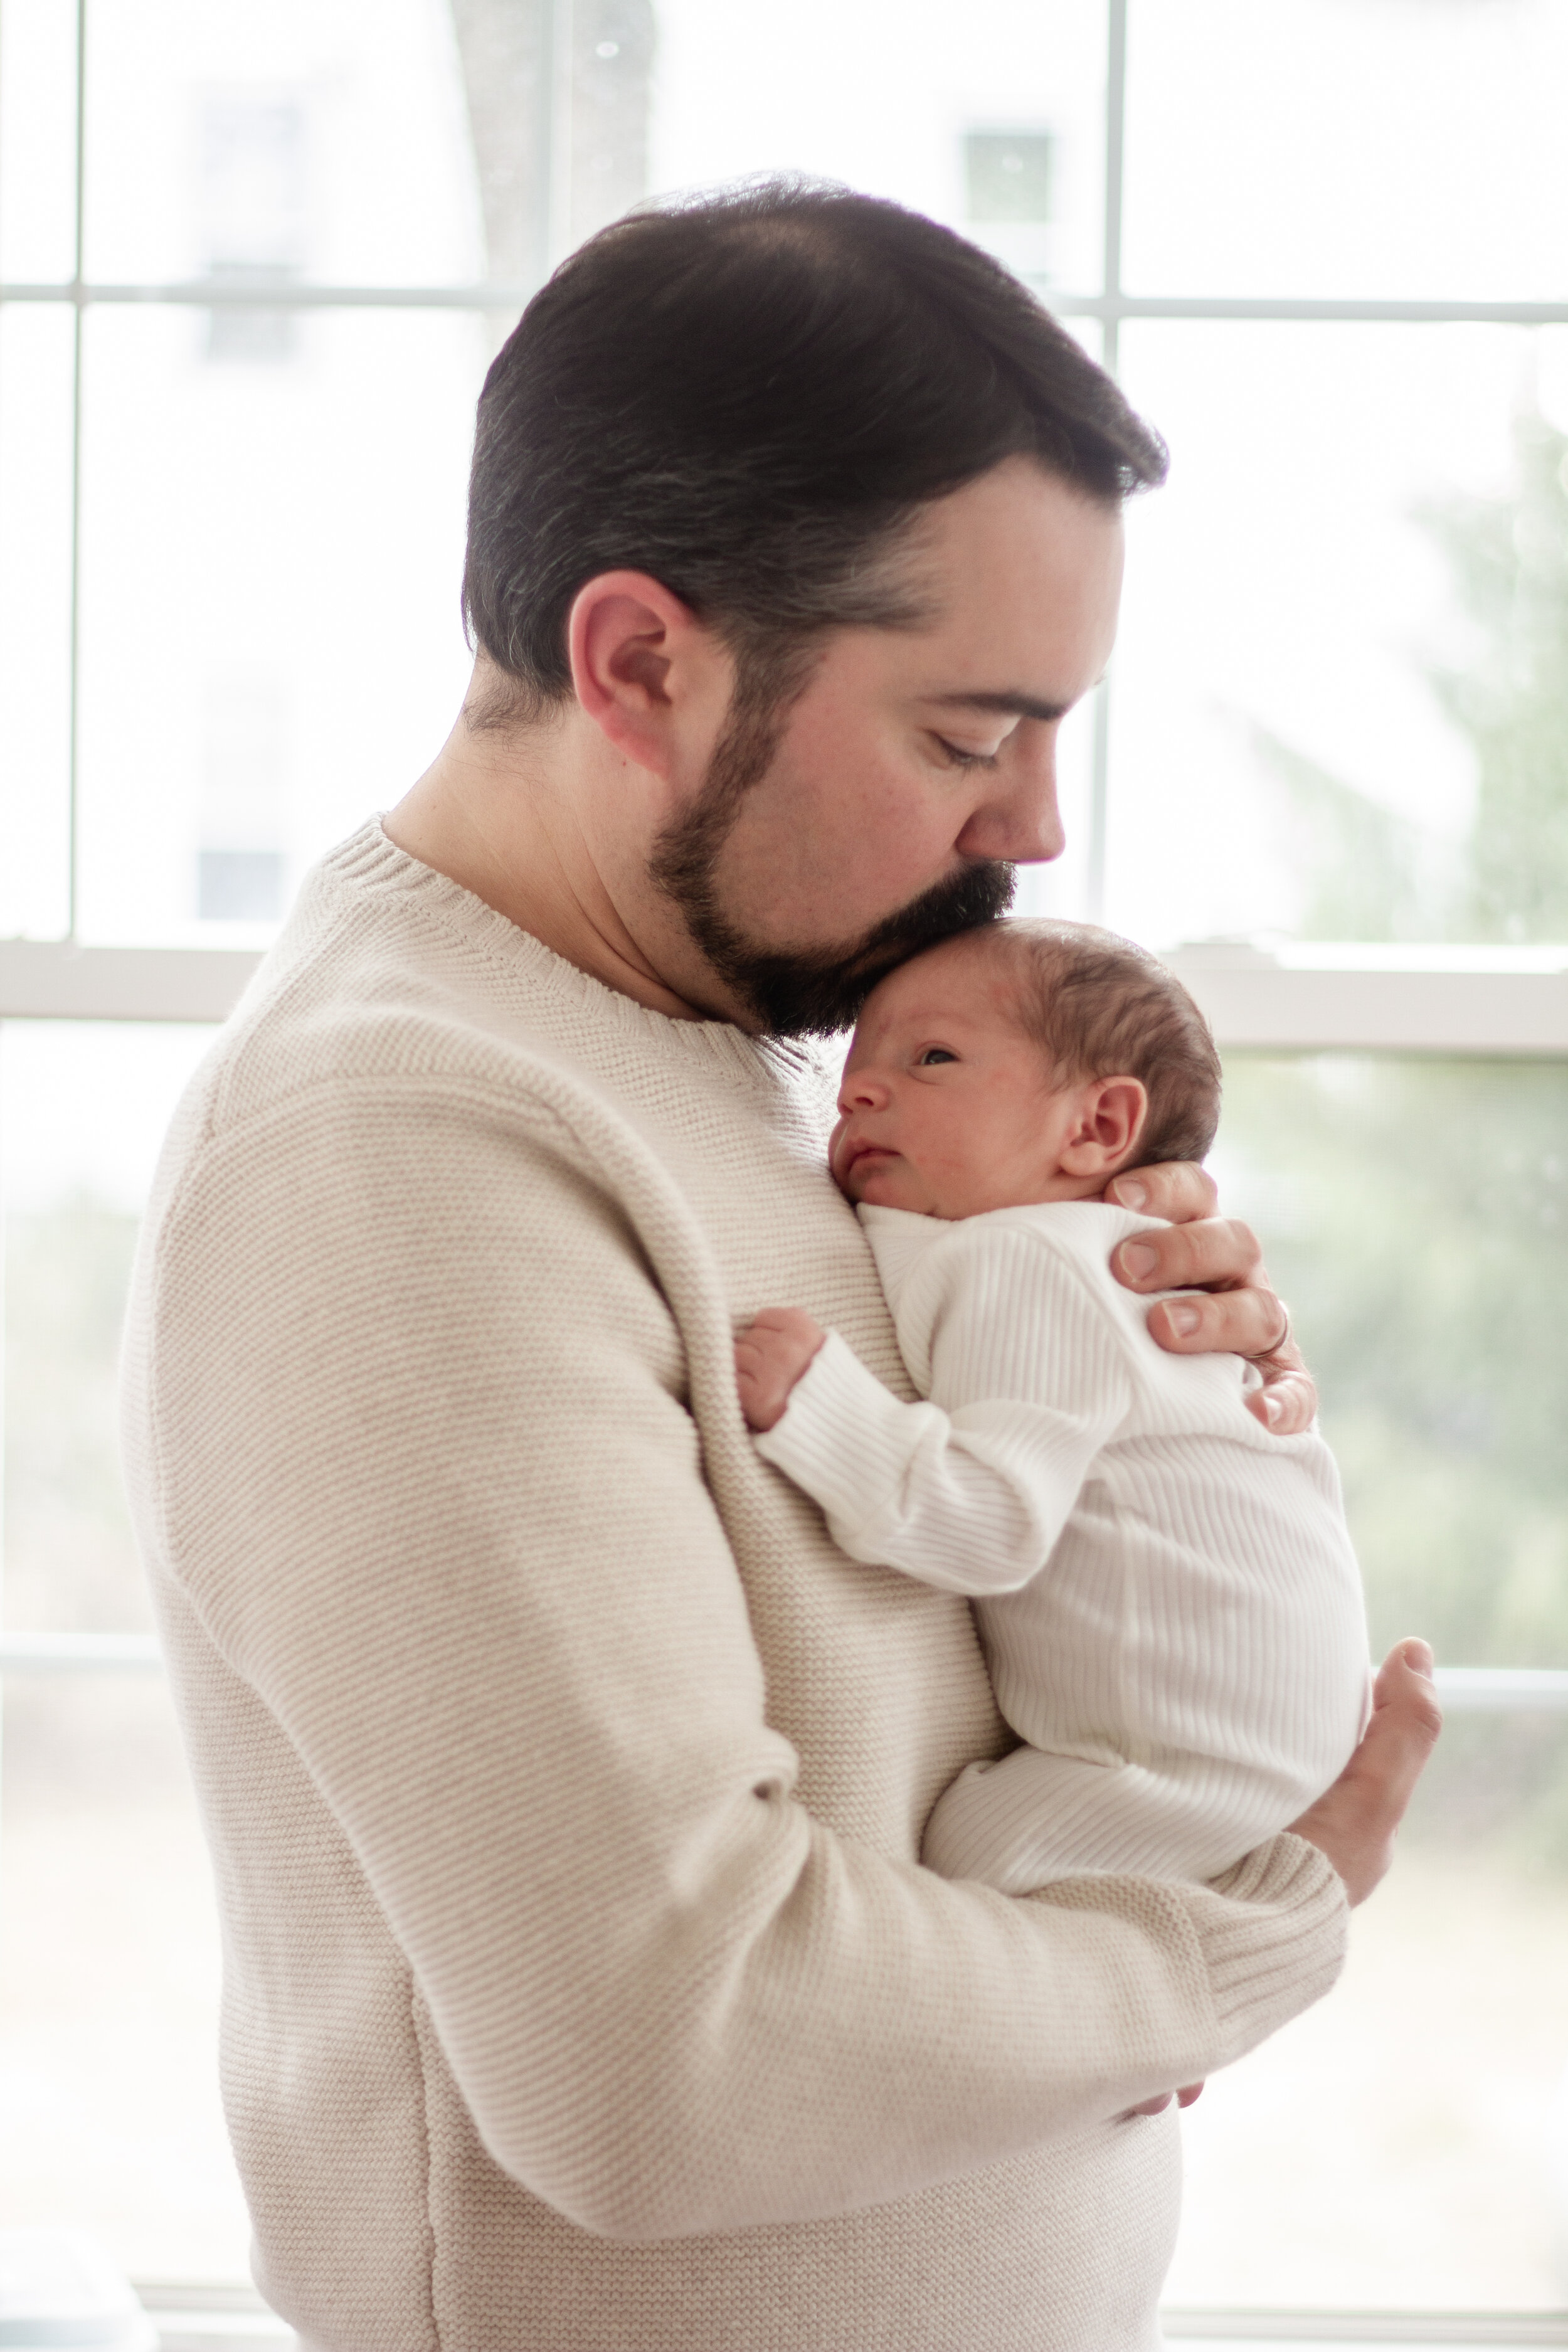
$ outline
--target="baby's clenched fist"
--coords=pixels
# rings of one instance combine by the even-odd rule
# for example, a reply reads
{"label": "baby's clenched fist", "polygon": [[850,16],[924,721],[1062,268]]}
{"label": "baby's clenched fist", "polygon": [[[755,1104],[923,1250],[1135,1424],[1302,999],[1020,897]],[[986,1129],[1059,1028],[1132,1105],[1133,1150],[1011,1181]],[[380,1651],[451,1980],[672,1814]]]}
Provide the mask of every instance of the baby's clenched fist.
{"label": "baby's clenched fist", "polygon": [[768,1431],[782,1418],[793,1388],[821,1347],[826,1336],[822,1327],[805,1311],[788,1307],[763,1309],[737,1339],[735,1352],[736,1372],[742,1412],[751,1429]]}

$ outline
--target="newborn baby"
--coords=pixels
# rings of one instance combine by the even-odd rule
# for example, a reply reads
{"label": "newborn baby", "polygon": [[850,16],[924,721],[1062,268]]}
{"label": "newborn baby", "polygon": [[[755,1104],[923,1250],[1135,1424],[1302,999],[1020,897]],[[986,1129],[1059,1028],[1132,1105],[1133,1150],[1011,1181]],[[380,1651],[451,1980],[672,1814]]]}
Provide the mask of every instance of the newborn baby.
{"label": "newborn baby", "polygon": [[847,1055],[829,1163],[867,1232],[920,1404],[895,1400],[839,1338],[788,1307],[760,1314],[736,1345],[742,1401],[762,1453],[820,1503],[844,1551],[973,1599],[998,1702],[1025,1745],[963,1772],[940,1800],[926,1830],[923,1860],[950,1877],[981,1879],[1013,1894],[1087,1871],[1208,1880],[1295,1819],[1341,1772],[1366,1721],[1369,1683],[1363,1605],[1332,1459],[1317,1433],[1272,1437],[1245,1406],[1249,1368],[1237,1356],[1173,1356],[1147,1335],[1148,1305],[1115,1282],[1107,1261],[1120,1240],[1155,1223],[1101,1199],[1108,1179],[1132,1165],[1204,1158],[1218,1123],[1219,1063],[1202,1016],[1175,979],[1138,947],[1083,926],[1010,920],[959,936],[900,966],[870,996]]}

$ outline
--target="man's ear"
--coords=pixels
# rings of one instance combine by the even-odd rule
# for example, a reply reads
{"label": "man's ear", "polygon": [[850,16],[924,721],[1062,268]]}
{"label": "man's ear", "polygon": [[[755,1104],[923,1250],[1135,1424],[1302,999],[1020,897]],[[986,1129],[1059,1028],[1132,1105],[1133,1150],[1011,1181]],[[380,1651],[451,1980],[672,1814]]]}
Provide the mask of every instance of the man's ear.
{"label": "man's ear", "polygon": [[1148,1096],[1142,1082],[1131,1076],[1116,1076],[1088,1083],[1081,1091],[1079,1114],[1059,1157],[1063,1169],[1075,1176],[1091,1176],[1113,1171],[1134,1148],[1147,1116]]}
{"label": "man's ear", "polygon": [[731,681],[730,658],[714,635],[682,601],[651,576],[631,571],[601,573],[580,589],[570,610],[567,635],[574,688],[581,708],[616,748],[642,768],[667,778],[705,761],[728,709]]}

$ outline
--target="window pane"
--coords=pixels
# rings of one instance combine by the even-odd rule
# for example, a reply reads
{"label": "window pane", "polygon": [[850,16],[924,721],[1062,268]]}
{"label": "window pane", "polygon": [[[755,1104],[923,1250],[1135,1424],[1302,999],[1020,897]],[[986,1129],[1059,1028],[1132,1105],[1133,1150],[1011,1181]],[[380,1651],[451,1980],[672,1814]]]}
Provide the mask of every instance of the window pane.
{"label": "window pane", "polygon": [[[1231,1055],[1216,1169],[1226,1208],[1256,1223],[1321,1388],[1323,1427],[1340,1459],[1379,1654],[1402,1633],[1425,1632],[1445,1662],[1568,1666],[1568,1381],[1559,1328],[1568,1277],[1568,1066],[1315,1056],[1292,1061]],[[1190,2178],[1173,2302],[1518,2308],[1562,2303],[1565,2203],[1560,2168],[1568,2046],[1568,1717],[1456,1715],[1412,1811],[1393,1878],[1354,1921],[1349,1977],[1328,2000],[1211,2086],[1185,2123]]]}
{"label": "window pane", "polygon": [[1338,1454],[1368,1588],[1374,1644],[1422,1630],[1448,1663],[1568,1666],[1568,1364],[1561,1340],[1562,1301],[1568,1296],[1568,1065],[1315,1055],[1293,1059],[1227,1056],[1225,1114],[1214,1162],[1226,1206],[1267,1235],[1269,1263],[1321,1384],[1324,1428]]}
{"label": "window pane", "polygon": [[139,1213],[175,1099],[211,1039],[208,1029],[184,1025],[11,1022],[0,1025],[0,1179],[5,1223],[5,1620],[10,1630],[139,1631],[152,1622],[121,1491],[117,1452],[116,1380],[121,1325]]}
{"label": "window pane", "polygon": [[69,280],[75,266],[76,140],[77,88],[76,10],[60,0],[7,0],[0,15],[0,281],[37,285]]}
{"label": "window pane", "polygon": [[791,169],[843,180],[864,191],[892,196],[966,231],[1017,268],[1075,290],[1098,285],[1101,264],[1105,9],[1080,0],[981,0],[959,11],[942,0],[805,0],[787,11],[736,8],[731,0],[660,0],[652,133],[652,184],[656,188],[708,185],[762,170]]}
{"label": "window pane", "polygon": [[1018,866],[1013,911],[1021,915],[1047,915],[1071,920],[1088,919],[1092,912],[1089,873],[1091,834],[1092,770],[1097,698],[1090,696],[1070,712],[1062,725],[1058,739],[1057,774],[1058,804],[1067,835],[1067,846],[1061,856],[1048,864]]}
{"label": "window pane", "polygon": [[247,2274],[248,2226],[218,2101],[216,2068],[219,1952],[207,1858],[166,1686],[161,1675],[5,1674],[3,1801],[0,1813],[6,1899],[0,1914],[0,2206],[8,2227],[71,2225],[99,2235],[133,2276],[240,2279]]}
{"label": "window pane", "polygon": [[[1096,731],[1100,719],[1100,694],[1090,694],[1070,711],[1062,724],[1058,741],[1057,779],[1058,804],[1066,835],[1064,854],[1049,864],[1019,866],[1013,911],[1022,915],[1047,915],[1068,919],[1088,919],[1096,914],[1093,878],[1092,802]],[[1079,318],[1066,323],[1097,362],[1103,363],[1103,339],[1099,321]]]}
{"label": "window pane", "polygon": [[[1565,2206],[1560,2160],[1568,2047],[1568,1875],[1515,1850],[1505,1824],[1483,1836],[1445,1802],[1419,1793],[1391,1876],[1352,1920],[1348,1969],[1328,1999],[1210,2084],[1184,2121],[1183,2223],[1164,2298],[1172,2305],[1483,2311],[1561,2310],[1568,2286],[1562,2254]],[[1473,1717],[1448,1727],[1451,1760],[1484,1764],[1494,1742],[1508,1755],[1508,1719]],[[1531,1760],[1528,1790],[1543,1794],[1568,1783],[1568,1735],[1542,1717],[1551,1738]]]}
{"label": "window pane", "polygon": [[1154,941],[1258,931],[1355,939],[1551,940],[1568,936],[1568,333],[1509,328],[1134,322],[1123,330],[1124,379],[1131,396],[1165,434],[1173,451],[1170,485],[1130,509],[1130,572],[1112,719],[1110,919]]}
{"label": "window pane", "polygon": [[90,280],[165,283],[210,274],[280,276],[335,283],[469,283],[484,275],[482,226],[452,12],[441,0],[384,0],[372,11],[352,0],[274,0],[267,6],[211,6],[203,0],[89,0],[88,39],[87,273]]}
{"label": "window pane", "polygon": [[1137,293],[1559,299],[1568,215],[1568,142],[1562,138],[1562,93],[1568,70],[1568,6],[1563,0],[1518,0],[1511,6],[1428,6],[1404,0],[1131,0],[1124,280]]}
{"label": "window pane", "polygon": [[86,333],[82,626],[80,929],[90,940],[174,941],[262,938],[287,904],[302,867],[374,809],[400,797],[445,739],[469,667],[458,613],[472,408],[488,355],[483,320],[468,313],[331,310],[283,315],[277,344],[237,347],[196,310],[123,308],[89,313]]}
{"label": "window pane", "polygon": [[[8,2225],[66,2224],[90,2229],[138,2275],[241,2277],[248,2232],[219,2107],[216,2064],[218,1950],[206,1856],[161,1674],[7,1672],[0,1838],[5,1899],[0,1909],[0,2208]],[[5,1216],[5,1620],[8,1630],[137,1630],[151,1622],[121,1492],[115,1442],[116,1357],[136,1218],[173,1102],[211,1034],[193,1029],[9,1023],[0,1032],[0,1140]]]}
{"label": "window pane", "polygon": [[74,317],[67,305],[0,305],[0,937],[62,935],[68,923],[71,514]]}

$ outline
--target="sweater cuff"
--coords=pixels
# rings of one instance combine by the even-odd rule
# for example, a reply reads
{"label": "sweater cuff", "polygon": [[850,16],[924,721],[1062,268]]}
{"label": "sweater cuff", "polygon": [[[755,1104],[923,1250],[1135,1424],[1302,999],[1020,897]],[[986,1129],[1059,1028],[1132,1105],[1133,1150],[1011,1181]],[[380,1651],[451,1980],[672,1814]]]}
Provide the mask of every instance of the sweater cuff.
{"label": "sweater cuff", "polygon": [[933,1406],[901,1402],[863,1365],[839,1334],[831,1332],[794,1389],[784,1413],[772,1430],[755,1436],[756,1450],[815,1498],[828,1517],[831,1529],[840,1546],[858,1557],[856,1537],[900,1489],[911,1457],[931,1421],[941,1418]]}
{"label": "sweater cuff", "polygon": [[1342,1968],[1347,1948],[1349,1907],[1343,1883],[1320,1848],[1284,1832],[1189,1897],[1222,2032],[1234,2057],[1242,2054],[1331,1990]]}
{"label": "sweater cuff", "polygon": [[1235,2062],[1329,1992],[1342,1969],[1347,1943],[1348,1906],[1342,1883],[1320,1850],[1287,1832],[1268,1842],[1208,1885],[1112,1875],[1052,1882],[1024,1899],[1074,1910],[1105,1910],[1124,1916],[1163,1950],[1175,1976],[1186,2018],[1196,2027],[1196,2039],[1174,2063],[1192,2071],[1171,2078],[1192,2080]]}

